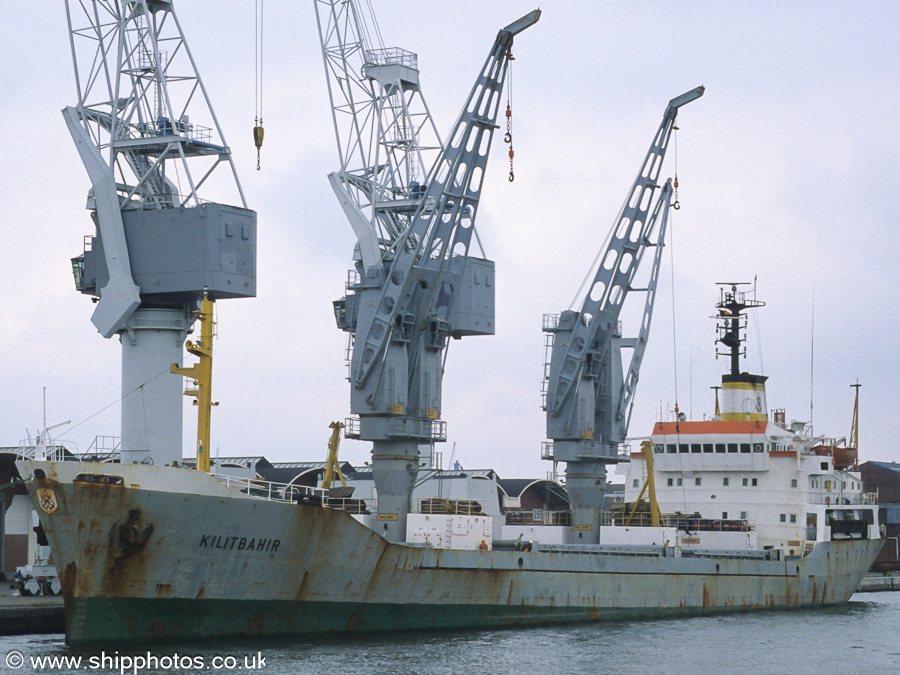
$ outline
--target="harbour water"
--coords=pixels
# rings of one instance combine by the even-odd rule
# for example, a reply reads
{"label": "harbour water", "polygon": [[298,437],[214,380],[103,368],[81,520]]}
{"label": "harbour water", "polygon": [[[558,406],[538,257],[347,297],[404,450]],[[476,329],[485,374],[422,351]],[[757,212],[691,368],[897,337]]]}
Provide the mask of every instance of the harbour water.
{"label": "harbour water", "polygon": [[0,670],[21,673],[172,673],[256,671],[266,675],[331,672],[392,674],[519,673],[713,673],[717,675],[752,673],[803,675],[848,672],[893,672],[900,661],[900,592],[856,593],[848,605],[819,609],[605,624],[595,624],[495,631],[414,632],[305,639],[253,639],[195,643],[172,643],[147,646],[101,645],[76,650],[65,646],[62,635],[32,635],[0,637]]}

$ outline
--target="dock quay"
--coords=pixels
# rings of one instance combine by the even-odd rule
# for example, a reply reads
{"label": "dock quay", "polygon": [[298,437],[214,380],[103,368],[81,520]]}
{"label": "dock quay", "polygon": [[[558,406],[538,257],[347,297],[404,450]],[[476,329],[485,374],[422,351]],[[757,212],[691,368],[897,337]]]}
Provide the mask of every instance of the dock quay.
{"label": "dock quay", "polygon": [[863,578],[859,587],[858,592],[900,591],[900,575],[883,575],[869,574]]}
{"label": "dock quay", "polygon": [[0,636],[9,635],[39,633],[63,633],[65,629],[65,613],[63,600],[62,596],[37,596],[25,597],[6,594],[0,594]]}

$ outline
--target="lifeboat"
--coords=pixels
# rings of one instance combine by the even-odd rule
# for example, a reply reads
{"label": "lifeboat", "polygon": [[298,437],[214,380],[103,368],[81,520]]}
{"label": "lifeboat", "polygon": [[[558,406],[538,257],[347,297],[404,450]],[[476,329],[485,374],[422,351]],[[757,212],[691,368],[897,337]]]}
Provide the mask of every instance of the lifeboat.
{"label": "lifeboat", "polygon": [[858,452],[856,448],[846,447],[834,447],[832,453],[834,461],[834,468],[837,470],[844,470],[853,467],[857,461]]}
{"label": "lifeboat", "polygon": [[814,454],[821,456],[832,456],[835,470],[844,470],[854,466],[857,459],[858,453],[856,448],[844,447],[823,444],[812,447]]}

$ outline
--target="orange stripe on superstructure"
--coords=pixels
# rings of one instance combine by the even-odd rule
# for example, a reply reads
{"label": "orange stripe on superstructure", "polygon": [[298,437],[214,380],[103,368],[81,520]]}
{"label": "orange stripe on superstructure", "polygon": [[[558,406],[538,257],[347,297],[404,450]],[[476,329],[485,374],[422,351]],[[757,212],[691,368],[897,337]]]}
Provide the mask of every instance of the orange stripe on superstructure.
{"label": "orange stripe on superstructure", "polygon": [[792,450],[790,451],[773,451],[775,450],[769,452],[769,455],[773,457],[797,457],[797,452]]}
{"label": "orange stripe on superstructure", "polygon": [[684,435],[761,434],[765,433],[767,426],[767,421],[741,421],[709,420],[707,421],[665,422],[658,422],[654,425],[653,435]]}

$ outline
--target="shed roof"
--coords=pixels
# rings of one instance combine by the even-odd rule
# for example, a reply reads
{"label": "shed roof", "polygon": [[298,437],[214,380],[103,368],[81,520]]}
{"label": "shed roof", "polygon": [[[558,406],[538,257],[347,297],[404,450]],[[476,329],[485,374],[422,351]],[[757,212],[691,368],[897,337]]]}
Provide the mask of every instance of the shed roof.
{"label": "shed roof", "polygon": [[859,468],[863,468],[869,465],[873,465],[880,468],[898,473],[900,473],[900,463],[890,462],[868,461],[861,464]]}

